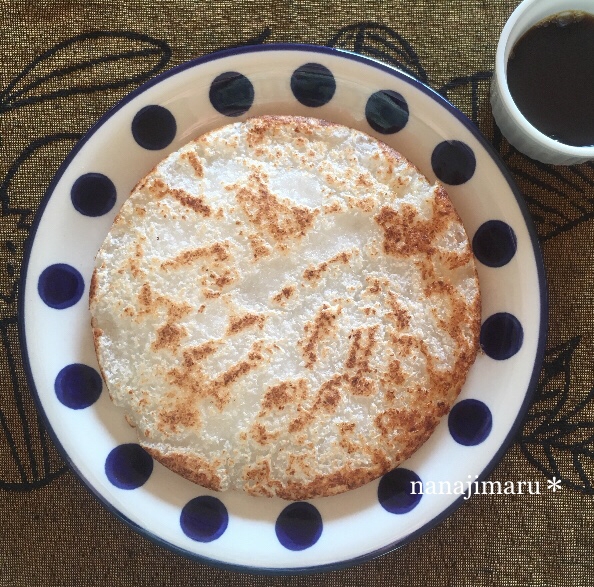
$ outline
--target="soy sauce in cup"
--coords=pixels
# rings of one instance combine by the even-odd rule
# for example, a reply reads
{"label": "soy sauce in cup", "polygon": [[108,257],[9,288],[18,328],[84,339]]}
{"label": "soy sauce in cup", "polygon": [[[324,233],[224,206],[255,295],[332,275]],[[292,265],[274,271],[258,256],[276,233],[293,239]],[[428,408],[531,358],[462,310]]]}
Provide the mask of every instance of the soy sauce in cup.
{"label": "soy sauce in cup", "polygon": [[564,144],[576,146],[594,146],[594,15],[579,11],[572,11],[555,14],[538,23],[527,31],[514,45],[507,64],[507,81],[512,98],[526,119],[544,134]]}

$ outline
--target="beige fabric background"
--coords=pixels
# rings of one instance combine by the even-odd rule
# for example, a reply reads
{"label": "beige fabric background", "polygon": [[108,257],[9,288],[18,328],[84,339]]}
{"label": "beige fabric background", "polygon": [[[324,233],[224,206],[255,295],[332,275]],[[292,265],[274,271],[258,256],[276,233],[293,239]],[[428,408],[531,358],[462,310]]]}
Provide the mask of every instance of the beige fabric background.
{"label": "beige fabric background", "polygon": [[[566,390],[560,415],[578,410],[564,421],[567,442],[551,448],[557,474],[564,478],[563,490],[555,493],[543,489],[542,495],[475,496],[448,519],[416,541],[374,561],[323,575],[284,577],[255,576],[215,569],[170,553],[133,532],[104,509],[65,466],[41,430],[25,381],[18,345],[14,283],[19,276],[26,226],[33,216],[17,209],[36,209],[51,178],[78,136],[138,83],[61,97],[0,111],[0,180],[5,180],[29,144],[44,137],[54,137],[24,161],[1,196],[0,235],[1,410],[12,431],[19,427],[19,409],[26,415],[32,441],[28,454],[23,431],[13,434],[17,453],[34,455],[19,472],[5,437],[0,436],[0,479],[13,485],[0,488],[0,586],[75,585],[168,586],[197,585],[262,586],[474,586],[535,586],[586,587],[594,584],[594,498],[593,431],[586,426],[571,428],[571,422],[593,422],[594,404],[585,400],[594,383],[593,366],[594,336],[594,173],[590,164],[568,169],[540,166],[514,152],[494,131],[488,100],[488,80],[476,80],[475,115],[482,130],[506,158],[537,220],[550,286],[550,332],[542,388]],[[334,0],[159,1],[0,0],[0,92],[39,55],[62,41],[90,31],[133,31],[167,42],[172,52],[167,68],[223,47],[244,43],[263,34],[266,42],[301,42],[325,44],[345,26],[370,21],[401,35],[415,51],[430,84],[437,89],[454,79],[492,70],[498,34],[518,0]],[[28,91],[24,97],[107,83],[115,85],[156,65],[162,52],[142,59],[129,57],[47,79]],[[529,423],[492,474],[491,480],[539,480],[544,487],[554,468],[542,445],[531,444],[537,462],[550,464],[541,471],[522,451],[534,437],[537,419]],[[40,64],[36,75],[132,48],[155,48],[143,42],[105,39],[76,42]],[[472,112],[472,85],[469,81],[447,95],[470,116]],[[531,412],[545,411],[543,418],[560,418],[552,411],[561,394],[541,401]],[[33,469],[31,462],[44,463],[43,474]]]}

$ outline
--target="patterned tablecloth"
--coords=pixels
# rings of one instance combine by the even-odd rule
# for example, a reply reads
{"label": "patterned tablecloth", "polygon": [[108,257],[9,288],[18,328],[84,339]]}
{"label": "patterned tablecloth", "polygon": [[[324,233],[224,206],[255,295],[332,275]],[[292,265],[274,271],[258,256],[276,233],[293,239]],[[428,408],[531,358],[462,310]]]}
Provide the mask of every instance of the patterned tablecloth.
{"label": "patterned tablecloth", "polygon": [[[511,147],[494,126],[488,96],[498,34],[518,0],[249,0],[190,0],[48,1],[0,0],[0,393],[0,586],[67,585],[263,585],[550,586],[583,587],[594,584],[594,316],[594,166],[553,167],[530,160]],[[539,495],[476,495],[439,525],[415,541],[375,560],[332,573],[285,577],[256,576],[216,569],[171,553],[134,532],[105,509],[66,466],[40,422],[25,377],[18,336],[17,296],[23,250],[36,209],[55,171],[78,139],[107,109],[141,83],[175,65],[222,48],[273,42],[303,42],[344,48],[398,66],[447,97],[477,124],[515,176],[534,220],[542,248],[549,284],[549,333],[544,365],[532,406],[513,444],[489,478],[495,481],[539,481],[543,489]],[[553,479],[560,480],[558,492],[548,488]]]}

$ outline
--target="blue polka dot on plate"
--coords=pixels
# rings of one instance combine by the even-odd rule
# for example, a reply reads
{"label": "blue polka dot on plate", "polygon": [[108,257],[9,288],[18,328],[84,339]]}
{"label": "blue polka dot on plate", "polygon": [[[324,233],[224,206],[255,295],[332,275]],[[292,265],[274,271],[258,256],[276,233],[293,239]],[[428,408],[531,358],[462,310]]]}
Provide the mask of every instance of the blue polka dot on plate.
{"label": "blue polka dot on plate", "polygon": [[215,78],[211,84],[209,92],[209,98],[212,105],[218,112],[226,116],[234,117],[239,116],[247,112],[251,107],[253,103],[255,95],[253,85],[247,77],[237,72],[230,71],[221,74]]}
{"label": "blue polka dot on plate", "polygon": [[323,523],[322,518],[318,510],[312,505],[306,502],[294,502],[285,508],[278,517],[275,526],[275,532],[280,543],[289,550],[298,551],[306,549],[312,546],[317,542],[321,535],[323,530]]}
{"label": "blue polka dot on plate", "polygon": [[166,148],[174,140],[177,130],[177,125],[174,115],[166,108],[159,105],[148,105],[139,110],[132,121],[131,130],[134,138],[138,145],[148,150],[160,150]]}
{"label": "blue polka dot on plate", "polygon": [[432,152],[431,162],[433,170],[438,179],[447,184],[452,185],[460,185],[470,180],[474,174],[476,167],[476,159],[473,151],[466,143],[456,140],[452,140],[439,143]]}
{"label": "blue polka dot on plate", "polygon": [[473,446],[482,443],[490,434],[492,427],[492,415],[490,410],[485,403],[475,399],[467,399],[461,401],[454,405],[448,417],[448,427],[451,435],[457,443],[466,446]]}
{"label": "blue polka dot on plate", "polygon": [[366,103],[365,114],[368,124],[376,131],[383,134],[393,134],[403,129],[407,124],[409,117],[409,113],[408,104],[401,94],[391,90],[382,90],[371,95]]}
{"label": "blue polka dot on plate", "polygon": [[117,197],[116,188],[112,181],[106,176],[100,173],[86,173],[78,178],[74,183],[71,190],[71,199],[74,207],[77,211],[86,216],[95,217],[102,216],[111,210],[115,204]]}
{"label": "blue polka dot on plate", "polygon": [[517,318],[510,313],[502,312],[493,315],[486,319],[481,327],[480,340],[481,349],[490,357],[497,360],[505,360],[516,354],[520,349],[523,343],[523,329],[521,324]]}
{"label": "blue polka dot on plate", "polygon": [[516,236],[512,228],[505,222],[498,220],[489,220],[481,225],[474,236],[472,244],[474,253],[477,259],[486,266],[493,267],[501,267],[507,264],[515,255],[517,248],[517,241]]}
{"label": "blue polka dot on plate", "polygon": [[113,485],[121,489],[130,490],[135,489],[141,486],[148,480],[152,473],[153,469],[153,459],[140,445],[132,443],[120,445],[113,449],[109,454],[106,460],[105,467],[106,476]]}
{"label": "blue polka dot on plate", "polygon": [[84,281],[79,271],[70,265],[62,263],[58,263],[47,267],[41,274],[38,281],[38,293],[45,304],[50,307],[56,309],[65,309],[74,305],[81,299],[84,289]]}
{"label": "blue polka dot on plate", "polygon": [[60,402],[67,407],[75,410],[87,408],[98,400],[102,390],[102,380],[100,374],[93,368],[87,365],[78,363],[74,363],[62,368],[55,379],[54,388],[57,397]]}
{"label": "blue polka dot on plate", "polygon": [[187,536],[193,540],[201,542],[210,542],[220,537],[227,529],[229,518],[227,510],[224,504],[217,498],[210,496],[200,496],[189,501],[182,510],[180,517],[180,523],[182,530]]}
{"label": "blue polka dot on plate", "polygon": [[422,482],[419,476],[413,471],[403,468],[396,468],[383,476],[380,481],[378,487],[378,500],[381,506],[387,511],[394,514],[404,514],[410,511],[416,507],[422,498]]}
{"label": "blue polka dot on plate", "polygon": [[336,81],[331,71],[323,65],[318,63],[308,63],[301,66],[294,71],[291,77],[291,89],[296,99],[302,104],[309,107],[319,107],[328,103],[332,98],[336,90]]}

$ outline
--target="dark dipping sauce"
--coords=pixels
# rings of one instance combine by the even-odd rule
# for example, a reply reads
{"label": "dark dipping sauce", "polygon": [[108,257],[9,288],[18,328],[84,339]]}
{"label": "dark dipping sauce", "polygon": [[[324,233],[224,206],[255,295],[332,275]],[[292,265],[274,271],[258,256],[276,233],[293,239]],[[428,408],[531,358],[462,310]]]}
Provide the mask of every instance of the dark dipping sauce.
{"label": "dark dipping sauce", "polygon": [[594,146],[594,15],[581,12],[564,12],[552,16],[532,27],[519,39],[513,49],[508,62],[507,75],[509,89],[516,105],[529,122],[541,132],[558,141],[573,146]]}

